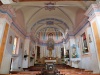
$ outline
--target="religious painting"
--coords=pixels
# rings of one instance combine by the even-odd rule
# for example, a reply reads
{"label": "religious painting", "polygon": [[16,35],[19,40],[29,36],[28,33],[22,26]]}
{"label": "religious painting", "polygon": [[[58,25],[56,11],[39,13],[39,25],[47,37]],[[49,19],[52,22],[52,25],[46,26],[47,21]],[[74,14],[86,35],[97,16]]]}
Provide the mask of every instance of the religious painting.
{"label": "religious painting", "polygon": [[9,44],[12,44],[12,39],[13,39],[11,35],[9,38]]}
{"label": "religious painting", "polygon": [[75,44],[73,44],[72,49],[72,58],[78,58],[77,47],[77,45]]}
{"label": "religious painting", "polygon": [[82,53],[85,54],[89,52],[88,48],[86,35],[85,32],[81,35],[82,41]]}
{"label": "religious painting", "polygon": [[47,49],[49,50],[53,50],[54,48],[54,40],[50,38],[49,38],[47,42]]}

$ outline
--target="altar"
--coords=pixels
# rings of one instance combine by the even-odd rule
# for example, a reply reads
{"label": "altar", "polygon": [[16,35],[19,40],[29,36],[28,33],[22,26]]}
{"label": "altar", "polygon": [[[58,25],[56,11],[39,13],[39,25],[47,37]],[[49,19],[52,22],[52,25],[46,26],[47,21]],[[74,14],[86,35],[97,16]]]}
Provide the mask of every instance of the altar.
{"label": "altar", "polygon": [[45,63],[51,62],[56,63],[56,60],[45,60]]}
{"label": "altar", "polygon": [[54,40],[51,38],[49,38],[47,42],[47,48],[49,52],[49,57],[46,57],[44,61],[46,63],[56,63],[56,58],[52,56],[52,52],[54,49]]}
{"label": "altar", "polygon": [[55,57],[45,57],[44,63],[57,63],[57,58]]}

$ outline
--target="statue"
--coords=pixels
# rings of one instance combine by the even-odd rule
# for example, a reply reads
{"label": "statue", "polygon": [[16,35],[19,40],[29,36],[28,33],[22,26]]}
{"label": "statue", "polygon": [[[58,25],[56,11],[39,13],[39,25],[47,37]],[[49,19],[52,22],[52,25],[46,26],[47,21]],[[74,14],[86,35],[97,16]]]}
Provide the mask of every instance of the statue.
{"label": "statue", "polygon": [[77,45],[73,44],[72,49],[72,58],[78,58],[77,49]]}
{"label": "statue", "polygon": [[52,57],[52,50],[49,50],[49,56]]}

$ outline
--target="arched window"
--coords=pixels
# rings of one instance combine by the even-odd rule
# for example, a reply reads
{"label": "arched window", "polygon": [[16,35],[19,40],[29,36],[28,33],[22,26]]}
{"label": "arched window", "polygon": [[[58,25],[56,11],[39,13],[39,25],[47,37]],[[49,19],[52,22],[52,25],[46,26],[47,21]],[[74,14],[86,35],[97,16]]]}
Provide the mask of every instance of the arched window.
{"label": "arched window", "polygon": [[17,36],[15,36],[13,45],[13,49],[12,54],[18,54],[18,40],[19,40]]}

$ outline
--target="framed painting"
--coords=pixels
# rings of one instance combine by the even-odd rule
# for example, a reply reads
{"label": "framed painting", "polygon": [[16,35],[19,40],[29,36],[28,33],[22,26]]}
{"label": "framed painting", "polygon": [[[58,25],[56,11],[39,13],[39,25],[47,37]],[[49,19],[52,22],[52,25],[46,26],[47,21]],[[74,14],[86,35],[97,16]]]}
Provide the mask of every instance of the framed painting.
{"label": "framed painting", "polygon": [[85,32],[81,35],[82,41],[82,52],[83,54],[87,54],[89,52],[87,42],[86,33]]}

